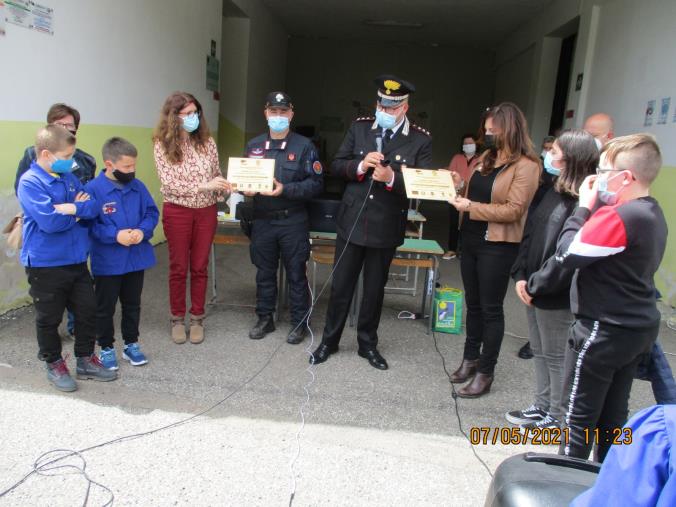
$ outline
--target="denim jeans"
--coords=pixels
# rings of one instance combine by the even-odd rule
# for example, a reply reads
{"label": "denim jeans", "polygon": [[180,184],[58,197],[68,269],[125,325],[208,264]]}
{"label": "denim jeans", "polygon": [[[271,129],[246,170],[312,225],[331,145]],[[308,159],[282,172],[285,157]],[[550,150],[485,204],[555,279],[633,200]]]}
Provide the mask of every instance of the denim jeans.
{"label": "denim jeans", "polygon": [[653,346],[651,351],[639,365],[637,369],[636,378],[644,380],[650,381],[654,396],[657,404],[676,404],[676,383],[671,368],[659,343],[656,341]]}

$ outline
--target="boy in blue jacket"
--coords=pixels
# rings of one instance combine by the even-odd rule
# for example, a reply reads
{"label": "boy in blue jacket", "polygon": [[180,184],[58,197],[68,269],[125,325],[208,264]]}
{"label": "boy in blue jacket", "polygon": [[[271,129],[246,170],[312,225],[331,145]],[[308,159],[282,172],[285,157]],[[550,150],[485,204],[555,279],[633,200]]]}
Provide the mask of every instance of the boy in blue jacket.
{"label": "boy in blue jacket", "polygon": [[113,319],[118,298],[122,309],[121,330],[124,342],[123,357],[135,366],[146,364],[148,360],[138,345],[141,298],[145,270],[155,265],[154,251],[150,241],[159,218],[159,211],[145,185],[135,178],[137,150],[130,142],[115,136],[103,145],[102,152],[105,168],[96,178],[87,184],[86,191],[99,203],[98,214],[90,227],[91,267],[94,278],[97,307],[96,316],[96,332],[101,351],[99,356],[103,365],[110,370],[118,370],[118,364],[114,346],[114,326]]}
{"label": "boy in blue jacket", "polygon": [[91,277],[86,263],[89,249],[87,225],[79,220],[95,218],[99,205],[85,193],[79,180],[71,173],[76,141],[72,133],[58,125],[48,125],[38,131],[35,145],[36,159],[20,179],[17,194],[24,213],[23,242],[20,259],[26,270],[35,309],[37,338],[39,349],[38,358],[46,362],[47,378],[60,391],[74,391],[77,387],[62,356],[61,340],[58,333],[58,327],[66,308],[75,315],[75,352],[78,378],[108,381],[116,379],[117,373],[104,369],[95,353],[95,304]]}

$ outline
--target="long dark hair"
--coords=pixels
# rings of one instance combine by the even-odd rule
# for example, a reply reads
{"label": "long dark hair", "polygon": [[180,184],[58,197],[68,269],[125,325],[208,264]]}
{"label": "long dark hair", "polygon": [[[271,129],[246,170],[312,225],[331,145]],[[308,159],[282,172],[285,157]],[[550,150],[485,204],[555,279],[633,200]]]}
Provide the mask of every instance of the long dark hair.
{"label": "long dark hair", "polygon": [[538,163],[541,161],[536,153],[528,132],[528,127],[526,119],[522,111],[514,104],[510,102],[504,102],[487,110],[482,116],[482,121],[480,127],[480,144],[485,145],[485,123],[487,119],[491,118],[495,127],[500,130],[500,134],[495,136],[495,146],[482,154],[481,175],[490,174],[495,168],[498,151],[502,151],[506,156],[506,165],[510,165],[518,161],[522,156]]}
{"label": "long dark hair", "polygon": [[574,197],[578,197],[578,191],[584,179],[595,172],[599,162],[599,152],[592,135],[585,131],[580,129],[572,129],[564,132],[555,141],[562,152],[565,165],[557,179],[554,185],[554,189],[559,193],[564,193]]}
{"label": "long dark hair", "polygon": [[174,164],[183,162],[183,152],[181,146],[181,138],[182,120],[178,115],[181,110],[191,103],[195,105],[200,119],[198,129],[189,134],[189,141],[200,151],[205,152],[210,133],[200,102],[191,94],[186,92],[174,92],[164,101],[159,121],[156,127],[153,139],[161,144],[169,162]]}

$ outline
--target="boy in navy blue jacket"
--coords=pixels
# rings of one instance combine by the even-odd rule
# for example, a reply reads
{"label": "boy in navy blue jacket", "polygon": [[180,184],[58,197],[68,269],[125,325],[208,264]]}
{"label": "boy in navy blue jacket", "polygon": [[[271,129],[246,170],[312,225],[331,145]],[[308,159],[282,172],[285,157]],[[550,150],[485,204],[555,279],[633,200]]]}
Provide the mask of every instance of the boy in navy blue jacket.
{"label": "boy in navy blue jacket", "polygon": [[118,370],[118,364],[114,347],[114,326],[113,319],[118,298],[122,309],[121,330],[124,343],[123,358],[129,361],[131,365],[138,366],[149,362],[138,345],[141,298],[145,270],[155,265],[154,251],[150,241],[159,218],[159,211],[145,185],[135,178],[137,150],[130,142],[118,137],[107,140],[102,149],[105,170],[86,185],[86,190],[99,204],[98,215],[91,225],[90,233],[91,249],[91,268],[94,276],[97,306],[96,317],[96,334],[101,348],[100,359],[103,365],[110,370]]}
{"label": "boy in navy blue jacket", "polygon": [[65,308],[75,314],[75,351],[78,378],[105,381],[115,380],[117,373],[104,369],[95,353],[95,304],[91,277],[86,263],[89,249],[87,224],[80,219],[90,219],[96,216],[99,205],[85,193],[79,180],[71,173],[76,141],[74,136],[60,125],[48,125],[38,132],[35,145],[36,159],[20,179],[18,186],[18,197],[24,213],[23,242],[20,259],[26,270],[35,309],[37,337],[39,349],[38,358],[46,362],[48,380],[60,391],[74,391],[77,387],[69,372],[62,355],[61,340],[57,332]]}

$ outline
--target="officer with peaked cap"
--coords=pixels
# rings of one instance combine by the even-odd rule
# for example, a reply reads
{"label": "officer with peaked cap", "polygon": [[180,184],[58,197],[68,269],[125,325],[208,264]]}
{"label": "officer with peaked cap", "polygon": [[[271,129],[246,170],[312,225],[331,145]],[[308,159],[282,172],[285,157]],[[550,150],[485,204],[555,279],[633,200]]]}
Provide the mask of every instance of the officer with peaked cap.
{"label": "officer with peaked cap", "polygon": [[401,166],[424,168],[431,166],[431,138],[429,132],[411,123],[407,117],[410,96],[416,88],[410,83],[391,75],[383,75],[374,80],[378,88],[375,117],[359,118],[352,123],[331,165],[331,173],[347,181],[337,220],[337,239],[332,286],[322,341],[309,361],[315,364],[321,363],[338,350],[338,344],[343,331],[353,293],[362,269],[364,274],[363,292],[357,326],[358,354],[369,361],[371,366],[384,371],[389,366],[377,350],[378,338],[377,333],[389,269],[396,248],[404,242],[408,206]]}
{"label": "officer with peaked cap", "polygon": [[277,272],[280,256],[285,268],[289,285],[289,299],[291,318],[291,328],[287,338],[288,343],[297,344],[302,341],[307,331],[307,321],[310,298],[305,266],[310,252],[308,215],[305,202],[320,194],[323,188],[322,165],[318,159],[316,148],[310,140],[289,130],[294,113],[291,98],[284,92],[272,92],[267,96],[264,112],[270,131],[249,141],[245,150],[245,158],[275,158],[274,191],[246,195],[253,196],[253,220],[250,251],[252,261],[257,268],[256,283],[256,313],[259,319],[248,335],[252,339],[260,339],[275,329],[273,318],[278,289],[277,284]]}

